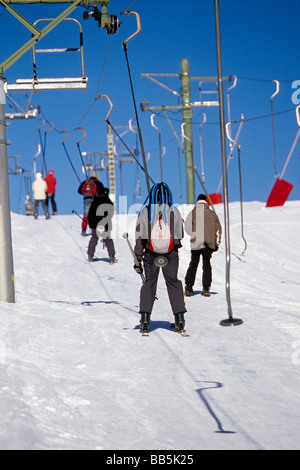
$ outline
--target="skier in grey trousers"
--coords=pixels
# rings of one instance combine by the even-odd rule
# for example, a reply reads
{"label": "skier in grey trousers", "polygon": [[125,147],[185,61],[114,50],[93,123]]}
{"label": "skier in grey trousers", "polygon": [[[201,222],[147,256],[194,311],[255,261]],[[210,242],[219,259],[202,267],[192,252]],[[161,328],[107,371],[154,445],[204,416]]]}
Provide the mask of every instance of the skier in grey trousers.
{"label": "skier in grey trousers", "polygon": [[[138,217],[136,227],[136,240],[134,252],[139,262],[139,265],[134,265],[134,269],[140,274],[144,271],[145,275],[145,281],[142,286],[140,292],[140,302],[141,326],[142,330],[147,330],[150,324],[150,319],[155,299],[159,272],[161,267],[165,281],[171,306],[175,319],[175,326],[178,331],[183,331],[185,324],[184,314],[186,310],[185,306],[182,282],[178,279],[178,267],[179,263],[178,250],[181,246],[181,240],[184,236],[182,219],[180,213],[176,207],[172,206],[172,196],[169,187],[164,183],[159,183],[153,186]],[[154,237],[154,233],[157,223],[160,231],[165,233],[165,240],[163,236]]]}

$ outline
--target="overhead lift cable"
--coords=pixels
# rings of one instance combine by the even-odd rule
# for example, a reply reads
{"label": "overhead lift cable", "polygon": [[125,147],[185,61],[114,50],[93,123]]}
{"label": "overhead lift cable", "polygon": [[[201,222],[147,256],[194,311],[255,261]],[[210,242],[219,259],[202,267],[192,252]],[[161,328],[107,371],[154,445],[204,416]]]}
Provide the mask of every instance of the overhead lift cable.
{"label": "overhead lift cable", "polygon": [[67,136],[62,142],[62,144],[64,148],[66,155],[71,166],[75,175],[80,183],[81,183],[81,181],[75,169],[68,152],[65,145],[65,142],[70,138],[69,131],[65,130],[59,132],[62,133],[66,133],[67,135]]}
{"label": "overhead lift cable", "polygon": [[150,192],[150,186],[146,160],[144,146],[142,136],[137,109],[134,91],[129,62],[127,50],[127,45],[129,41],[139,34],[141,30],[141,26],[140,17],[138,13],[133,11],[124,11],[123,13],[126,15],[134,15],[136,19],[137,25],[137,30],[123,42],[123,47],[125,54],[128,71],[129,78],[131,89],[135,112],[137,127],[143,161],[144,170],[146,178],[146,182],[148,193]]}
{"label": "overhead lift cable", "polygon": [[77,141],[76,143],[79,153],[82,165],[82,168],[86,177],[86,180],[88,184],[90,191],[91,196],[93,193],[90,180],[88,176],[88,175],[85,163],[84,162],[82,154],[80,147],[80,143],[86,138],[86,132],[85,128],[81,127],[78,127],[74,129],[77,130],[82,130],[84,134],[82,138]]}

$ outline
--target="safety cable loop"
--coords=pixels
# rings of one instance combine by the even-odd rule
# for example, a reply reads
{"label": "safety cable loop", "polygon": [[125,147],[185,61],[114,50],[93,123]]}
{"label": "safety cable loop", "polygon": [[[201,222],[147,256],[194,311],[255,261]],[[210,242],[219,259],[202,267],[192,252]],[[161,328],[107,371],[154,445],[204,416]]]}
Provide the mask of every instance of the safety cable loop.
{"label": "safety cable loop", "polygon": [[123,49],[126,50],[128,42],[131,40],[140,33],[141,29],[141,25],[140,16],[137,12],[133,11],[124,11],[124,14],[127,15],[133,15],[136,17],[137,29],[134,33],[125,40],[122,45]]}

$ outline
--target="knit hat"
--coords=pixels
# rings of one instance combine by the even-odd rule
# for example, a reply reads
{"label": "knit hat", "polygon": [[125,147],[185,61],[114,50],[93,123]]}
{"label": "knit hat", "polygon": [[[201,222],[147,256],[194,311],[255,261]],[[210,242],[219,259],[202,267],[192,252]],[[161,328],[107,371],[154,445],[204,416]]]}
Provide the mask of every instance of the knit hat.
{"label": "knit hat", "polygon": [[201,200],[206,201],[206,197],[205,194],[199,194],[197,198],[197,202]]}

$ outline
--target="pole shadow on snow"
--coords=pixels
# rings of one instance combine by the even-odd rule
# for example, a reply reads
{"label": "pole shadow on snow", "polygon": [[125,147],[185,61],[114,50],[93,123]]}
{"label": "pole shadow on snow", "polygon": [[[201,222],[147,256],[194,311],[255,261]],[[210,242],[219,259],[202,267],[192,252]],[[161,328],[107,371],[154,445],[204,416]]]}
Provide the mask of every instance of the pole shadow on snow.
{"label": "pole shadow on snow", "polygon": [[115,301],[104,301],[100,300],[96,301],[90,301],[74,302],[57,300],[53,300],[50,302],[55,303],[64,304],[68,305],[72,305],[76,306],[77,305],[90,306],[94,304],[119,304],[119,302]]}
{"label": "pole shadow on snow", "polygon": [[220,420],[213,409],[206,397],[205,397],[203,392],[207,390],[217,389],[223,387],[223,384],[219,382],[209,381],[203,381],[203,383],[214,384],[214,385],[206,387],[201,388],[197,390],[196,390],[202,401],[206,407],[208,411],[217,424],[218,430],[215,431],[215,433],[231,434],[235,434],[235,432],[233,431],[228,431],[223,429],[223,426]]}
{"label": "pole shadow on snow", "polygon": [[97,301],[85,301],[81,302],[81,305],[86,306],[91,306],[95,304],[119,304],[119,302],[115,301],[105,301],[99,300]]}

